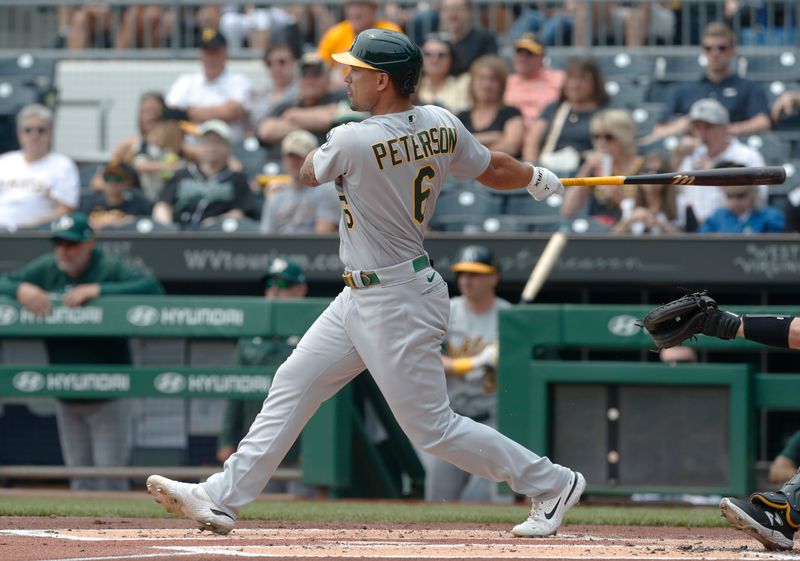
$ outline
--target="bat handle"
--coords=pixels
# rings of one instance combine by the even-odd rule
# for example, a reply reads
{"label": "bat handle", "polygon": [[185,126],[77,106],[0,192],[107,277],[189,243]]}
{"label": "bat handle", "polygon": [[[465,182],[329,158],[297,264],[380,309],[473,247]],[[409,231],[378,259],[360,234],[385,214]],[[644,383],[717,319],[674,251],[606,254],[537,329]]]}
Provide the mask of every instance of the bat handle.
{"label": "bat handle", "polygon": [[566,187],[571,186],[588,186],[611,185],[623,185],[626,177],[624,176],[601,176],[599,177],[567,178],[560,178],[561,183]]}

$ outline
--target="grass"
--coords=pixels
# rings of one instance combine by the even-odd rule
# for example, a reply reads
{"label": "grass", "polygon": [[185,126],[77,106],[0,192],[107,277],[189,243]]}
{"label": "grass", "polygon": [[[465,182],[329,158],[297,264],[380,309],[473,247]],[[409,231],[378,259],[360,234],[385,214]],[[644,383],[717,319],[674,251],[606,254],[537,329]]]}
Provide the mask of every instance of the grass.
{"label": "grass", "polygon": [[[292,521],[391,522],[414,523],[491,523],[516,524],[524,518],[526,510],[523,506],[426,504],[417,502],[321,501],[256,501],[242,510],[241,518],[251,520]],[[165,518],[169,516],[157,505],[147,498],[116,499],[66,498],[36,498],[15,497],[0,499],[0,516],[75,516],[104,518],[129,517]],[[727,525],[714,507],[696,507],[582,506],[569,511],[566,524],[695,527],[719,527]]]}

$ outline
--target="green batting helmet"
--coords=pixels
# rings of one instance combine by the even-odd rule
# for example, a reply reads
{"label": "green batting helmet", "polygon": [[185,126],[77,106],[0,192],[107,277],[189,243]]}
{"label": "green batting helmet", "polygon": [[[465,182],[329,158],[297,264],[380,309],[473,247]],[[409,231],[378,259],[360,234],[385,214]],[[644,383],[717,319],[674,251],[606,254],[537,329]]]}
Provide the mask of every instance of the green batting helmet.
{"label": "green batting helmet", "polygon": [[463,247],[459,250],[455,260],[450,270],[457,273],[465,272],[485,274],[489,274],[497,272],[494,256],[490,249],[481,245],[469,245]]}
{"label": "green batting helmet", "polygon": [[374,28],[365,30],[358,34],[348,52],[333,54],[333,59],[342,64],[351,66],[379,71],[388,74],[395,84],[402,95],[409,95],[414,93],[422,70],[422,52],[405,34],[391,30]]}

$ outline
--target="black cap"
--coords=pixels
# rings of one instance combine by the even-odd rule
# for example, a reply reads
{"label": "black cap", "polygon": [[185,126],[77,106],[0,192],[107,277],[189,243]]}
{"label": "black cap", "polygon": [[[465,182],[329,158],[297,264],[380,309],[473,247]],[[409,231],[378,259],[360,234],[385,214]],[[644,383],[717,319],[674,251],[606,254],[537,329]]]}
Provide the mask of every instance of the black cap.
{"label": "black cap", "polygon": [[497,270],[493,254],[487,247],[480,245],[469,245],[461,248],[458,253],[454,263],[451,267],[451,271],[459,273],[466,272],[486,274],[496,273]]}
{"label": "black cap", "polygon": [[204,28],[201,33],[201,38],[198,46],[202,49],[210,49],[227,48],[227,42],[223,34],[218,29],[210,28]]}

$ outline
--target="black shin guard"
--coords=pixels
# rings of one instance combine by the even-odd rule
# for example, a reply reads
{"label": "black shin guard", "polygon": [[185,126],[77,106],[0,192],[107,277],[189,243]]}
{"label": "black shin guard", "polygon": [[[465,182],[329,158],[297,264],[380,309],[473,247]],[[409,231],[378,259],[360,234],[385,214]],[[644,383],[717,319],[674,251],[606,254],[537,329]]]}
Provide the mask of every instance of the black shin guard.
{"label": "black shin guard", "polygon": [[750,497],[753,504],[765,506],[784,512],[785,518],[790,527],[797,529],[800,528],[800,469],[799,471],[776,492],[755,493]]}
{"label": "black shin guard", "polygon": [[789,348],[789,337],[790,327],[793,317],[789,316],[765,315],[742,315],[744,338],[767,345],[785,348]]}

